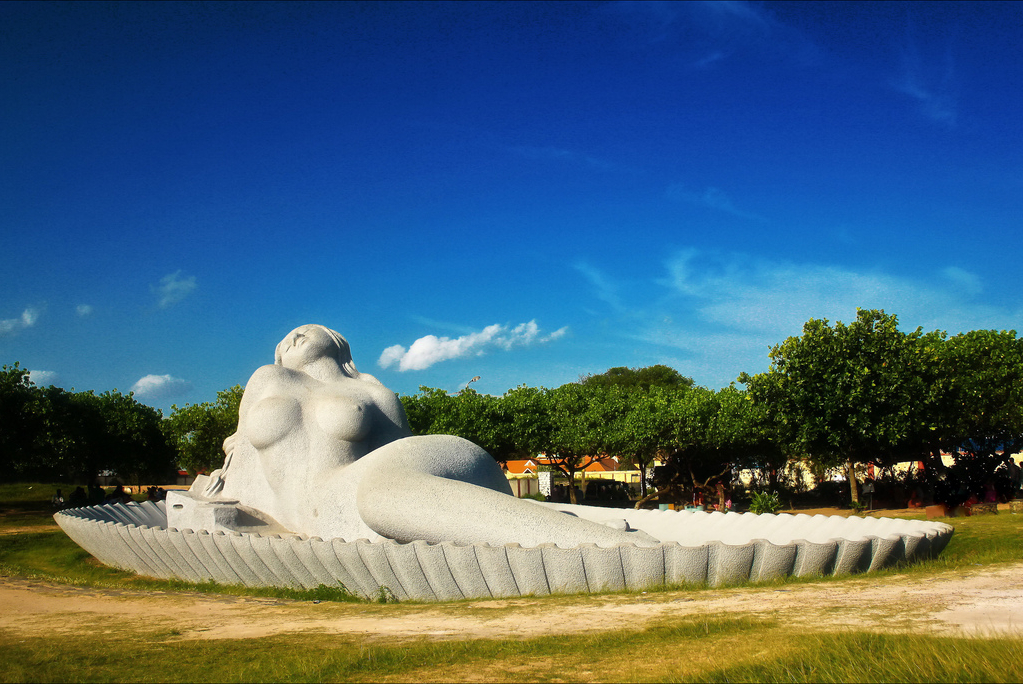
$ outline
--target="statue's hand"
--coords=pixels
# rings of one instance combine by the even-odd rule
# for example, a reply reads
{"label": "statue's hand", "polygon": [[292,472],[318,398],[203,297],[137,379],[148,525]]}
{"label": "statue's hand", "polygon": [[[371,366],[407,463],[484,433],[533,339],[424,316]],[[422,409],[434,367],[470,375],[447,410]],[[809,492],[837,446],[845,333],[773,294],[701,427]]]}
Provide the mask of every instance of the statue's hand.
{"label": "statue's hand", "polygon": [[629,530],[629,535],[634,538],[634,543],[638,546],[645,547],[661,545],[661,541],[653,537],[647,533],[641,530],[636,529],[634,530]]}
{"label": "statue's hand", "polygon": [[661,542],[645,532],[631,527],[626,519],[602,520],[601,524],[608,527],[628,533],[630,540],[638,546],[655,546],[660,544]]}

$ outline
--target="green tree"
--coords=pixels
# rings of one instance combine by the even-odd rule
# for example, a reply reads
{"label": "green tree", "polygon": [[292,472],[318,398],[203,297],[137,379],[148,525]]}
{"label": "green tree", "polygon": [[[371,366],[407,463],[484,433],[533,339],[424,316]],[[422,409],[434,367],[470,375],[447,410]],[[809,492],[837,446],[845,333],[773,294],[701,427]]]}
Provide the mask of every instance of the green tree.
{"label": "green tree", "polygon": [[509,417],[503,407],[501,398],[478,393],[470,387],[450,396],[445,390],[422,386],[416,395],[399,397],[414,435],[443,434],[459,436],[480,446],[498,461],[505,461],[515,453],[515,449]]}
{"label": "green tree", "polygon": [[[936,346],[934,355],[936,370],[929,406],[927,426],[921,432],[918,458],[927,464],[926,472],[939,491],[937,498],[954,506],[971,493],[983,498],[985,482],[995,480],[1005,496],[1010,496],[1012,487],[997,476],[998,468],[1013,454],[1023,450],[1023,340],[1017,338],[1015,331],[978,330],[956,335]],[[942,452],[953,455],[954,465],[947,469],[942,460]]]}
{"label": "green tree", "polygon": [[657,455],[664,455],[670,440],[669,422],[667,407],[681,394],[694,386],[693,379],[666,365],[659,364],[640,368],[614,367],[600,374],[593,374],[581,377],[578,383],[590,389],[618,389],[620,393],[602,394],[603,401],[624,402],[613,414],[616,424],[610,440],[609,453],[618,458],[620,464],[633,465],[641,471],[641,498],[646,496],[647,484],[646,471]]}
{"label": "green tree", "polygon": [[4,365],[0,371],[0,470],[5,473],[20,475],[30,467],[35,455],[35,436],[38,432],[38,405],[40,390],[31,382],[28,370],[21,367],[16,361],[12,366]]}
{"label": "green tree", "polygon": [[943,446],[949,451],[966,446],[974,453],[994,456],[1000,454],[1009,455],[1023,450],[1023,339],[1016,338],[1016,331],[977,330],[954,336],[944,342],[939,355],[943,385],[940,399],[944,421],[938,430],[942,435]]}
{"label": "green tree", "polygon": [[854,464],[900,459],[925,428],[933,384],[932,348],[937,342],[935,334],[925,336],[920,329],[908,334],[899,331],[897,317],[878,310],[858,310],[856,321],[848,325],[838,322],[832,327],[827,320],[810,319],[804,326],[802,337],[791,337],[770,350],[771,365],[767,373],[739,377],[756,401],[767,408],[780,441],[791,455],[806,455],[819,465],[831,467],[844,464],[848,474],[852,501],[859,502]]}
{"label": "green tree", "polygon": [[68,391],[55,386],[40,388],[31,383],[28,373],[16,363],[13,367],[4,366],[0,374],[0,450],[5,471],[19,478],[86,482],[94,480],[100,471],[111,470],[123,478],[136,480],[165,475],[172,461],[171,452],[160,428],[163,415],[159,411],[136,401],[132,394],[124,395],[116,391],[101,393]]}
{"label": "green tree", "polygon": [[99,444],[93,456],[100,467],[115,471],[122,479],[137,485],[156,480],[163,481],[174,471],[174,450],[162,429],[162,412],[136,401],[132,393],[125,395],[114,390],[95,396],[95,409],[100,419]]}
{"label": "green tree", "polygon": [[647,392],[653,387],[659,387],[673,389],[683,389],[695,386],[692,378],[684,376],[675,369],[665,365],[658,364],[653,366],[638,368],[617,367],[611,368],[600,374],[592,374],[581,377],[578,383],[588,387],[603,387],[614,386],[626,388],[637,388]]}
{"label": "green tree", "polygon": [[677,395],[666,407],[670,435],[667,442],[670,446],[669,456],[654,475],[658,490],[636,502],[640,508],[647,500],[679,491],[693,492],[700,491],[712,495],[719,481],[731,481],[733,469],[748,467],[776,467],[785,460],[776,444],[766,412],[745,392],[731,386],[717,391],[699,387]]}
{"label": "green tree", "polygon": [[634,387],[612,387],[605,397],[606,401],[620,403],[620,409],[612,414],[608,448],[609,453],[617,457],[620,465],[631,465],[640,470],[640,499],[647,495],[647,471],[651,463],[659,456],[665,457],[670,452],[673,441],[673,423],[670,408],[689,388],[688,386],[668,387],[654,385],[645,391]]}
{"label": "green tree", "polygon": [[613,443],[613,426],[620,418],[624,409],[623,403],[615,400],[615,388],[587,387],[574,382],[543,393],[551,426],[543,447],[540,451],[546,455],[547,464],[559,471],[568,479],[570,502],[574,504],[578,502],[575,480],[576,473],[584,471],[594,463],[608,456]]}
{"label": "green tree", "polygon": [[211,471],[222,466],[225,456],[223,449],[224,440],[237,430],[239,407],[244,390],[239,384],[231,388],[218,392],[216,401],[199,404],[190,404],[183,407],[172,406],[172,414],[163,424],[163,430],[177,453],[177,464],[192,474]]}

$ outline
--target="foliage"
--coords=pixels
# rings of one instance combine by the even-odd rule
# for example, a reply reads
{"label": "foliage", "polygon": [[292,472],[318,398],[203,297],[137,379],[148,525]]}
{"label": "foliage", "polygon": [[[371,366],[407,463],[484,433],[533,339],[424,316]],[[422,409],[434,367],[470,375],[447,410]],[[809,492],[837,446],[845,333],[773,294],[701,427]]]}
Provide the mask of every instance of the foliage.
{"label": "foliage", "polygon": [[413,434],[442,434],[459,436],[478,445],[499,461],[505,461],[515,453],[509,417],[502,402],[496,397],[479,393],[469,387],[453,395],[449,395],[445,390],[421,386],[417,395],[400,397]]}
{"label": "foliage", "polygon": [[29,372],[16,362],[11,366],[4,365],[0,371],[0,468],[7,472],[14,472],[20,474],[28,469],[36,453],[34,441],[39,431],[36,405],[39,399],[39,394],[29,377]]}
{"label": "foliage", "polygon": [[[765,407],[753,402],[746,393],[731,386],[715,392],[705,388],[695,388],[674,397],[665,407],[670,437],[665,441],[670,450],[664,465],[655,472],[655,482],[659,488],[658,495],[680,491],[713,493],[718,482],[726,484],[731,482],[733,470],[750,467],[771,466],[780,467],[784,460],[773,439]],[[646,502],[641,498],[636,507]]]}
{"label": "foliage", "polygon": [[589,387],[619,387],[629,389],[637,389],[647,393],[654,387],[672,389],[683,389],[695,386],[693,379],[683,375],[671,367],[660,364],[641,368],[613,367],[601,374],[580,377],[579,384]]}
{"label": "foliage", "polygon": [[100,471],[111,470],[127,481],[165,477],[171,468],[172,453],[160,428],[162,417],[161,411],[137,402],[131,393],[125,395],[115,390],[103,393],[67,391],[55,386],[40,388],[31,383],[27,372],[16,363],[13,367],[4,366],[0,374],[0,467],[20,479],[58,479],[82,482],[93,481]]}
{"label": "foliage", "polygon": [[177,451],[177,464],[192,474],[211,471],[222,466],[225,457],[223,441],[237,430],[240,401],[244,390],[239,384],[231,388],[218,392],[216,401],[178,407],[172,406],[172,415],[162,423],[168,439]]}
{"label": "foliage", "polygon": [[764,491],[760,492],[753,492],[749,509],[751,513],[760,514],[771,514],[775,513],[783,507],[781,500],[776,492],[769,492]]}
{"label": "foliage", "polygon": [[633,388],[624,388],[610,395],[609,399],[621,402],[622,408],[617,414],[610,430],[609,451],[618,457],[620,465],[631,465],[641,471],[641,499],[647,495],[647,470],[657,457],[667,455],[673,443],[673,425],[669,409],[689,387],[670,388],[655,386],[646,391]]}
{"label": "foliage", "polygon": [[829,467],[846,463],[853,501],[859,501],[853,464],[901,460],[926,423],[935,369],[932,360],[941,335],[933,333],[925,336],[919,329],[909,334],[899,332],[897,318],[882,311],[857,309],[857,320],[849,325],[839,322],[832,326],[825,320],[810,319],[804,326],[802,337],[791,337],[770,350],[771,366],[768,372],[751,377],[744,373],[739,380],[747,385],[754,400],[768,408],[780,443],[793,455],[805,455],[819,465]]}
{"label": "foliage", "polygon": [[[1016,486],[1002,466],[1011,454],[1023,451],[1023,340],[1017,338],[1015,331],[980,330],[953,336],[942,343],[936,354],[937,376],[929,407],[929,429],[922,431],[918,457],[926,463],[925,474],[935,491],[935,501],[955,507],[973,496],[983,501],[987,485],[992,482],[1002,499],[1012,498]],[[946,467],[941,457],[943,452],[953,455],[953,466]]]}

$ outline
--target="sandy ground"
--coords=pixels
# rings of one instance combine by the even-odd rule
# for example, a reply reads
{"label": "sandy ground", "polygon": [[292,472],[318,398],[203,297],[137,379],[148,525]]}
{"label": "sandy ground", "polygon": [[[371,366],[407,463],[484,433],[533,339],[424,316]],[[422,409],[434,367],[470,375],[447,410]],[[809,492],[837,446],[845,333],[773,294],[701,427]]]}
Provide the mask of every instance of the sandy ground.
{"label": "sandy ground", "polygon": [[775,618],[797,629],[853,628],[883,631],[910,630],[918,633],[1023,634],[1023,563],[958,571],[923,578],[910,575],[879,577],[865,576],[840,583],[681,592],[580,597],[553,607],[543,599],[519,599],[438,605],[366,605],[166,592],[143,592],[88,589],[13,578],[0,578],[0,629],[19,636],[69,635],[106,628],[174,631],[179,639],[236,639],[300,633],[340,633],[387,640],[425,637],[438,639],[515,638],[639,627],[676,616],[733,614]]}

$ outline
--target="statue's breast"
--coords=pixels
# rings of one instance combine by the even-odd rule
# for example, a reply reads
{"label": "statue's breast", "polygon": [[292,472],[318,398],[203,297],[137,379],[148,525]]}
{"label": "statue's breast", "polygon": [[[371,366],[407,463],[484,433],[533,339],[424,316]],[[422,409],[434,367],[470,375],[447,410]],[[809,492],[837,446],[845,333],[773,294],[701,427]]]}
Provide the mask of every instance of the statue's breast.
{"label": "statue's breast", "polygon": [[331,439],[353,443],[363,441],[369,436],[372,426],[372,421],[364,403],[356,399],[333,393],[322,393],[310,398],[317,427]]}
{"label": "statue's breast", "polygon": [[262,449],[277,443],[281,441],[293,431],[301,427],[302,413],[302,408],[300,403],[296,398],[284,396],[270,396],[261,400],[253,406],[246,420],[246,435],[254,447]]}

